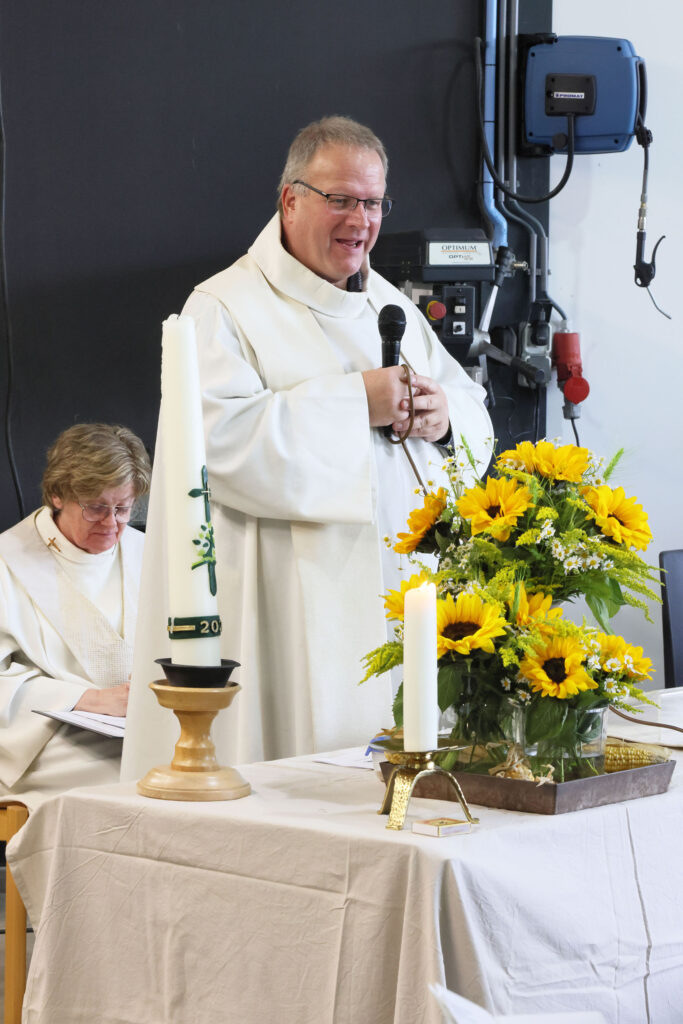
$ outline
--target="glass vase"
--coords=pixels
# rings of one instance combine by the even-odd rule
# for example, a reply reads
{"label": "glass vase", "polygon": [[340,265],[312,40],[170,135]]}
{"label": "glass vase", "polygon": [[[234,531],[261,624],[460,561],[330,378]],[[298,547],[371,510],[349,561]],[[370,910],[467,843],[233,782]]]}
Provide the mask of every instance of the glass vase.
{"label": "glass vase", "polygon": [[[547,697],[531,704],[523,704],[510,698],[508,702],[508,712],[505,723],[505,730],[512,743],[523,752],[535,776],[547,776],[557,783],[603,774],[607,726],[607,706],[572,707],[556,698]],[[544,705],[543,701],[553,701],[553,705]]]}
{"label": "glass vase", "polygon": [[505,719],[501,717],[501,700],[482,692],[474,680],[468,681],[462,700],[448,709],[451,727],[450,742],[458,748],[457,753],[452,754],[444,765],[455,770],[486,774],[492,768],[505,760],[510,744],[509,730],[505,726]]}

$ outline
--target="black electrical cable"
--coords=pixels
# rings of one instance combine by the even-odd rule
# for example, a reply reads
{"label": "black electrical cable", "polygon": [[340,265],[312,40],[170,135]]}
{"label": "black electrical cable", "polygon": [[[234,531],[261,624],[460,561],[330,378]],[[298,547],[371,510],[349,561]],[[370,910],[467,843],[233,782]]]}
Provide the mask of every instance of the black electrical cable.
{"label": "black electrical cable", "polygon": [[650,287],[651,283],[655,276],[656,268],[656,253],[665,236],[661,236],[654,247],[650,262],[646,261],[644,251],[646,235],[645,227],[647,210],[649,163],[649,147],[653,139],[652,134],[645,125],[640,114],[637,120],[635,135],[637,142],[643,149],[643,172],[637,231],[636,258],[634,266],[636,284],[646,289],[655,308],[667,319],[673,318],[656,303]]}
{"label": "black electrical cable", "polygon": [[5,239],[6,231],[6,145],[1,85],[0,86],[0,289],[2,300],[2,325],[4,332],[7,357],[7,381],[5,415],[5,440],[7,455],[19,509],[20,519],[25,517],[25,507],[11,437],[11,413],[14,367],[8,294]]}
{"label": "black electrical cable", "polygon": [[567,114],[567,160],[562,178],[552,191],[543,196],[525,196],[515,192],[506,186],[495,170],[486,138],[482,98],[483,86],[483,76],[481,51],[484,44],[478,36],[475,42],[476,95],[477,99],[477,122],[484,161],[494,183],[505,195],[522,203],[538,203],[545,202],[555,197],[565,186],[570,176],[573,167],[575,130],[574,119],[574,114]]}
{"label": "black electrical cable", "polygon": [[655,299],[649,286],[648,285],[647,291],[655,308],[665,317],[670,320],[672,319],[672,316],[664,311],[657,303]]}
{"label": "black electrical cable", "polygon": [[553,308],[554,308],[561,318],[566,321],[568,319],[567,315],[564,311],[558,304],[556,301],[546,294],[545,299],[549,304]]}
{"label": "black electrical cable", "polygon": [[581,447],[575,419],[573,417],[571,420],[571,424],[576,442],[576,446]]}
{"label": "black electrical cable", "polygon": [[540,385],[536,385],[534,407],[534,429],[533,433],[534,443],[538,443],[540,432],[540,393],[541,389]]}
{"label": "black electrical cable", "polygon": [[[555,309],[563,320],[568,320],[567,315],[555,300],[548,294],[545,284],[547,280],[547,236],[543,224],[529,211],[523,209],[515,201],[510,205],[516,207],[517,213],[503,205],[503,211],[507,217],[523,224],[531,233],[531,246],[536,245],[536,260],[541,253],[540,268],[542,286],[538,298],[532,289],[531,305],[537,301],[544,303]],[[530,264],[533,264],[532,252],[530,247]]]}
{"label": "black electrical cable", "polygon": [[647,199],[649,168],[649,145],[651,144],[652,134],[645,127],[641,118],[639,118],[636,133],[637,140],[642,147],[644,156],[641,194]]}
{"label": "black electrical cable", "polygon": [[506,421],[506,429],[515,444],[527,437],[531,437],[534,444],[539,440],[540,428],[540,388],[537,384],[535,391],[534,402],[534,408],[532,418],[532,428],[518,432],[513,431],[512,426],[512,420],[518,410],[519,403],[509,395],[503,395],[498,397],[498,401],[509,401],[513,406]]}
{"label": "black electrical cable", "polygon": [[517,401],[508,395],[503,395],[499,397],[498,401],[507,401],[511,403],[512,407],[506,421],[505,427],[507,432],[516,444],[518,436],[512,431],[512,422],[516,412],[518,404]]}

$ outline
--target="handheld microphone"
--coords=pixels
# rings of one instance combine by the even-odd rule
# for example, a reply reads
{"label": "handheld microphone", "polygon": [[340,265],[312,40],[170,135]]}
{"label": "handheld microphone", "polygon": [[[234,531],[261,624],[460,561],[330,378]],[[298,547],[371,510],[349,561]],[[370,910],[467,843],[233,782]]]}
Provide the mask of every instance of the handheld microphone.
{"label": "handheld microphone", "polygon": [[399,305],[386,305],[381,309],[378,319],[378,327],[382,343],[382,368],[398,365],[400,354],[400,343],[406,327],[406,317],[405,312]]}
{"label": "handheld microphone", "polygon": [[[398,365],[400,354],[400,345],[406,326],[406,317],[405,312],[400,306],[389,304],[381,309],[378,319],[378,327],[382,343],[382,367],[385,368]],[[383,428],[383,434],[390,439],[394,431],[388,425]]]}

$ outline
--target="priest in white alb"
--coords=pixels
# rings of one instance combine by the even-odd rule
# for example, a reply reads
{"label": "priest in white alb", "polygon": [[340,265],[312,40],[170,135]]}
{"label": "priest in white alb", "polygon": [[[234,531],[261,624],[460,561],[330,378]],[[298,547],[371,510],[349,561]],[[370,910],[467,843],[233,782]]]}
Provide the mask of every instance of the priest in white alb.
{"label": "priest in white alb", "polygon": [[[391,202],[386,192],[387,159],[382,143],[369,129],[345,117],[329,117],[305,127],[293,141],[281,179],[278,209],[242,260],[195,288],[183,311],[195,320],[202,395],[208,472],[215,536],[223,656],[241,662],[233,677],[243,686],[231,708],[217,719],[213,731],[219,757],[234,764],[362,744],[391,721],[391,684],[388,676],[359,686],[362,656],[388,638],[381,593],[398,586],[405,566],[384,541],[405,528],[409,512],[422,503],[414,470],[401,446],[390,443],[384,428],[404,433],[410,419],[409,372],[414,404],[414,420],[407,446],[423,483],[431,491],[446,482],[442,469],[450,441],[465,437],[482,473],[487,468],[492,446],[492,428],[481,389],[449,355],[414,304],[370,268],[370,253]],[[172,743],[158,740],[161,716],[146,688],[159,674],[153,659],[167,655],[162,467],[156,459],[141,598],[141,613],[122,776],[136,779],[158,759],[171,757]],[[401,306],[407,319],[398,366],[382,367],[378,314],[387,303]]]}
{"label": "priest in white alb", "polygon": [[34,713],[39,711],[76,709],[116,716],[126,715],[132,660],[144,535],[127,527],[136,499],[147,492],[152,469],[142,442],[128,428],[103,424],[78,424],[64,431],[49,449],[43,480],[43,506],[0,536],[0,798],[19,800],[32,809],[44,798],[75,786],[118,781],[122,742]]}

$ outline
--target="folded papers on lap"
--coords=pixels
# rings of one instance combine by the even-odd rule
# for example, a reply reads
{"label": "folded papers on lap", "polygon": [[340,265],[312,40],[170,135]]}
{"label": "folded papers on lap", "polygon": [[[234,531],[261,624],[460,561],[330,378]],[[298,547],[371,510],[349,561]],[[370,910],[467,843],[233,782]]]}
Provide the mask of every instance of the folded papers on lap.
{"label": "folded papers on lap", "polygon": [[124,738],[126,717],[109,716],[90,712],[67,710],[47,710],[33,709],[34,713],[43,715],[64,723],[101,734],[106,736]]}

